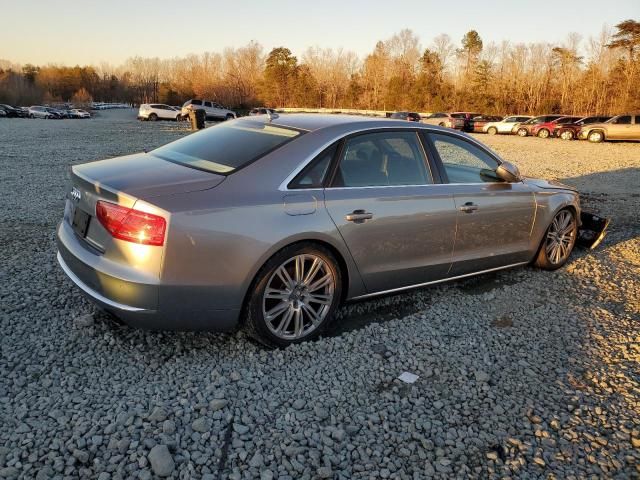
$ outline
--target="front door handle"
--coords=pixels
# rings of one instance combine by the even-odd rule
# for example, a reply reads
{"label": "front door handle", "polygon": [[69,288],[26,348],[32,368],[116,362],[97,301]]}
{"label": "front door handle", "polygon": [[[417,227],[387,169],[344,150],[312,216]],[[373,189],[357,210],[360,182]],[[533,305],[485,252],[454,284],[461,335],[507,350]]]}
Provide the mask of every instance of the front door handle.
{"label": "front door handle", "polygon": [[350,221],[356,223],[364,223],[365,221],[373,218],[373,214],[361,209],[352,211],[354,212],[346,215],[345,218],[346,221]]}
{"label": "front door handle", "polygon": [[472,202],[466,202],[463,206],[459,207],[459,210],[466,213],[472,213],[477,210],[479,209],[478,205],[477,205]]}

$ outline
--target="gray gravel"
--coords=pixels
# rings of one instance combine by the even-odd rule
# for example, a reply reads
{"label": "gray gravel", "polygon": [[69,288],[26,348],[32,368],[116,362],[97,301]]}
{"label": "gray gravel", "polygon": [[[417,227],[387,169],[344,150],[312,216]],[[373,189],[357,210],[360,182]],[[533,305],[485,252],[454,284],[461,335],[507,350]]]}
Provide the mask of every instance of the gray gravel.
{"label": "gray gravel", "polygon": [[[567,268],[551,273],[525,268],[344,307],[331,337],[281,350],[265,351],[241,334],[151,333],[119,326],[91,307],[65,279],[55,262],[54,229],[61,216],[68,165],[151,148],[186,134],[182,127],[169,123],[137,123],[133,111],[106,111],[90,121],[0,120],[0,327],[0,478],[97,478],[101,480],[132,478],[261,479],[478,477],[561,478],[605,477],[624,478],[640,476],[640,228],[639,224],[640,144],[594,144],[511,137],[481,137],[526,172],[573,182],[586,192],[584,204],[614,218],[610,235],[597,251],[577,251]],[[404,370],[420,376],[409,386],[396,379]]]}

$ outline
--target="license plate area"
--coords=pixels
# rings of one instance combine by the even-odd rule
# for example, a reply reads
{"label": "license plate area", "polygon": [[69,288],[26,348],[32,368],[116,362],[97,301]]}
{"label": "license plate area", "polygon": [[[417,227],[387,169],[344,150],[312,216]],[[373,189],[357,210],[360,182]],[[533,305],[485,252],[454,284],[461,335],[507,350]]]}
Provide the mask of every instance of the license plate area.
{"label": "license plate area", "polygon": [[73,229],[80,237],[85,238],[87,233],[91,217],[89,214],[78,208],[74,208],[73,215],[71,225]]}

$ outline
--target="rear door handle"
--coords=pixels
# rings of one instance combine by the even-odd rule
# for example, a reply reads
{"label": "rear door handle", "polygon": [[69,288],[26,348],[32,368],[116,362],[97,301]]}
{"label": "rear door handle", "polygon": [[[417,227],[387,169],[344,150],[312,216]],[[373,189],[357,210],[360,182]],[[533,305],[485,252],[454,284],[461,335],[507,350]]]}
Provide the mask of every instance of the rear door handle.
{"label": "rear door handle", "polygon": [[361,209],[358,209],[349,214],[345,215],[345,220],[350,221],[356,223],[364,223],[365,221],[373,218],[373,214]]}
{"label": "rear door handle", "polygon": [[466,213],[472,213],[477,210],[478,210],[478,206],[472,202],[468,202],[463,205],[464,206],[459,207],[459,210]]}

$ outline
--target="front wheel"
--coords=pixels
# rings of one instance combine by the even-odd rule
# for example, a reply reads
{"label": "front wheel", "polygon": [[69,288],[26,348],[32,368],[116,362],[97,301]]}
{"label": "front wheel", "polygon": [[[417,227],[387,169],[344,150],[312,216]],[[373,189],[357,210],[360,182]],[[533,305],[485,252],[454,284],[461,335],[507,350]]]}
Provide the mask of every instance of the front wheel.
{"label": "front wheel", "polygon": [[497,128],[493,127],[490,127],[487,131],[488,134],[491,135],[496,135],[497,133]]}
{"label": "front wheel", "polygon": [[227,114],[225,118],[226,121],[233,120],[235,117],[231,114]]}
{"label": "front wheel", "polygon": [[563,209],[558,212],[548,228],[535,261],[534,265],[540,268],[548,270],[555,270],[563,266],[568,259],[575,244],[577,233],[577,224],[576,217],[573,211],[569,209]]}
{"label": "front wheel", "polygon": [[525,137],[529,134],[528,133],[527,129],[523,128],[521,128],[517,130],[517,135],[521,137]]}
{"label": "front wheel", "polygon": [[591,131],[588,136],[588,140],[593,143],[599,143],[603,141],[604,140],[604,136],[602,132],[600,131]]}
{"label": "front wheel", "polygon": [[540,138],[548,138],[550,134],[549,130],[545,129],[541,129],[538,133],[537,136]]}
{"label": "front wheel", "polygon": [[572,131],[570,130],[565,130],[560,133],[560,138],[564,140],[572,140],[574,136]]}
{"label": "front wheel", "polygon": [[340,302],[342,286],[341,274],[335,258],[331,252],[320,246],[312,244],[298,244],[283,249],[268,261],[258,274],[251,291],[246,308],[247,315],[246,324],[248,333],[266,345],[282,347],[312,339],[320,335],[330,322]]}

